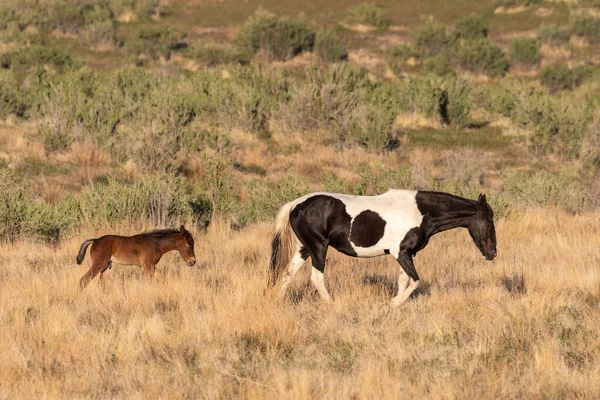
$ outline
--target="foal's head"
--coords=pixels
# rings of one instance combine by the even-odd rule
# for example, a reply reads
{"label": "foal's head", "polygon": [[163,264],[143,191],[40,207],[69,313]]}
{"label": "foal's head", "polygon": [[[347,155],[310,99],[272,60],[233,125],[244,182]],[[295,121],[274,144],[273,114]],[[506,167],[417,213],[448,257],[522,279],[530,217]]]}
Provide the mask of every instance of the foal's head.
{"label": "foal's head", "polygon": [[484,257],[488,260],[492,260],[497,255],[496,242],[496,236],[493,218],[493,212],[491,208],[487,203],[485,195],[481,194],[480,195],[477,202],[477,210],[475,215],[468,226],[468,230],[475,243]]}
{"label": "foal's head", "polygon": [[186,262],[188,266],[192,266],[196,264],[196,259],[194,249],[194,240],[190,232],[185,229],[184,225],[181,225],[180,230],[181,239],[177,240],[177,249]]}

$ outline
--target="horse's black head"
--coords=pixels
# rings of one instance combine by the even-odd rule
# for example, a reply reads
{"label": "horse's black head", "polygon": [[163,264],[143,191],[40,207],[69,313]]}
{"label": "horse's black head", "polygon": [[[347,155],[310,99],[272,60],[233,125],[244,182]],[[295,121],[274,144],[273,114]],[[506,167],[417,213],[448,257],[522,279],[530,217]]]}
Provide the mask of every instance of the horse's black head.
{"label": "horse's black head", "polygon": [[468,229],[471,236],[484,257],[488,260],[494,259],[497,254],[495,229],[493,219],[493,212],[491,208],[487,203],[485,195],[480,194],[477,205],[477,211],[474,217],[469,224]]}
{"label": "horse's black head", "polygon": [[185,251],[180,252],[189,266],[193,266],[196,262],[195,254],[194,249],[194,240],[190,232],[185,229],[184,225],[181,225],[180,229],[180,233],[184,236],[186,245]]}

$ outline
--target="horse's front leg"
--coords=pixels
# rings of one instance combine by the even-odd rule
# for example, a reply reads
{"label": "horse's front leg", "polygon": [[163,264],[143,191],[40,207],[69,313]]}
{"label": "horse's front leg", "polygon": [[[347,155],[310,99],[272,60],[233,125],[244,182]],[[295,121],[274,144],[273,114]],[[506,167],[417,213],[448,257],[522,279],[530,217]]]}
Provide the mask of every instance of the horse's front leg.
{"label": "horse's front leg", "polygon": [[401,268],[398,284],[399,283],[398,291],[397,295],[391,300],[390,304],[392,308],[397,308],[405,302],[412,293],[412,292],[418,288],[420,284],[419,277],[416,271],[412,260],[412,256],[406,251],[401,251],[396,258],[400,264]]}

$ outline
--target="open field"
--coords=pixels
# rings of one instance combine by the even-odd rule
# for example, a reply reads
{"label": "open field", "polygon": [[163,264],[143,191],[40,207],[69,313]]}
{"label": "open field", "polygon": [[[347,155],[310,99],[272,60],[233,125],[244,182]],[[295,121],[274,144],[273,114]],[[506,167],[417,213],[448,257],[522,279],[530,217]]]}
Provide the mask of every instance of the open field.
{"label": "open field", "polygon": [[[420,1],[158,0],[0,0],[0,398],[356,398],[600,398],[600,2],[596,0],[426,0]],[[391,188],[442,191],[473,199],[485,192],[495,215],[499,257],[485,262],[465,229],[436,235],[415,260],[422,287],[395,312],[386,305],[397,291],[398,263],[390,257],[351,259],[331,250],[324,277],[335,304],[324,305],[309,281],[309,266],[299,273],[285,302],[266,287],[273,218],[281,205],[313,190],[373,196]],[[197,266],[190,268],[175,254],[166,255],[157,268],[163,282],[147,281],[137,266],[114,266],[104,290],[95,279],[82,293],[77,284],[89,267],[89,253],[81,267],[74,260],[82,240],[110,233],[125,235],[185,224],[195,234]]]}
{"label": "open field", "polygon": [[[158,269],[165,283],[146,282],[139,267],[114,267],[104,293],[95,280],[83,293],[77,290],[78,279],[86,272],[88,259],[78,267],[73,261],[81,241],[100,232],[86,231],[66,240],[54,251],[42,245],[23,242],[1,246],[0,295],[0,398],[50,397],[103,398],[253,398],[473,398],[483,395],[500,398],[597,398],[600,394],[600,251],[600,214],[590,213],[574,217],[554,209],[533,209],[497,223],[499,257],[491,263],[483,260],[465,230],[440,233],[414,261],[425,285],[419,293],[394,312],[385,305],[391,297],[399,266],[390,256],[361,261],[330,252],[325,278],[336,303],[332,306],[323,305],[308,280],[307,269],[297,277],[291,297],[279,303],[265,287],[271,225],[259,224],[237,233],[216,221],[205,234],[196,234],[198,265],[189,269],[177,255],[165,256]],[[134,231],[123,227],[114,229],[124,234]]]}

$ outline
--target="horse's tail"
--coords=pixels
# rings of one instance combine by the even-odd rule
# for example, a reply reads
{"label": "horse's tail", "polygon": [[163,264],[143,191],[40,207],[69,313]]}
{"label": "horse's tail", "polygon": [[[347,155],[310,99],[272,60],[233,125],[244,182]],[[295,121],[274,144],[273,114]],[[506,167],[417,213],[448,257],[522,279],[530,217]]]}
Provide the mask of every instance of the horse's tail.
{"label": "horse's tail", "polygon": [[93,243],[95,239],[89,239],[85,241],[84,241],[81,246],[78,253],[77,258],[76,257],[77,264],[81,264],[83,261],[86,253],[87,247]]}
{"label": "horse's tail", "polygon": [[271,246],[272,250],[271,254],[270,263],[268,286],[272,286],[276,284],[285,268],[290,261],[292,256],[293,248],[295,244],[293,231],[290,224],[289,218],[291,210],[295,202],[289,202],[281,207],[276,217],[275,226],[275,232],[273,237]]}

